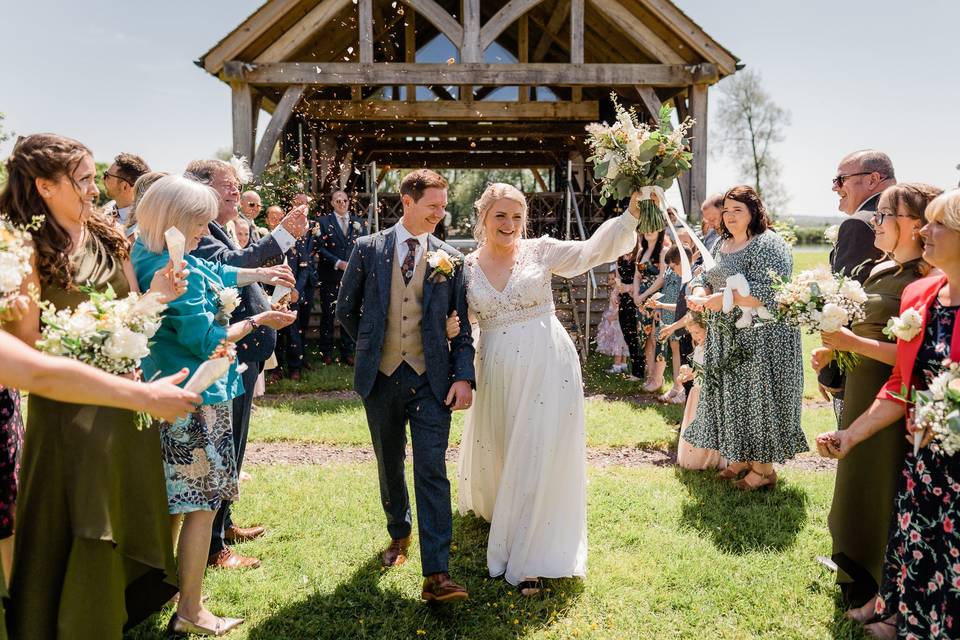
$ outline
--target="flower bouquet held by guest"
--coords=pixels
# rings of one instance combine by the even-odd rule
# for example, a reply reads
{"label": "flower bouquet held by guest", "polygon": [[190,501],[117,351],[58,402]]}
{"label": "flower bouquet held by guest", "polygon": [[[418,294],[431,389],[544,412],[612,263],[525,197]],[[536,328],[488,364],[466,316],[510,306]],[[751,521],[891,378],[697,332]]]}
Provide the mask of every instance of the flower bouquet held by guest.
{"label": "flower bouquet held by guest", "polygon": [[539,591],[539,578],[585,576],[587,555],[586,489],[586,455],[583,390],[579,357],[572,341],[555,314],[551,281],[554,274],[570,278],[624,254],[635,244],[639,197],[635,194],[626,213],[601,225],[589,240],[578,242],[549,238],[523,239],[528,206],[522,192],[509,185],[498,183],[488,186],[476,204],[478,216],[475,233],[480,248],[466,258],[467,296],[471,312],[477,316],[480,330],[476,361],[477,399],[465,422],[458,468],[460,513],[472,512],[491,523],[486,560],[491,577],[502,575],[526,596]]}
{"label": "flower bouquet held by guest", "polygon": [[[900,475],[883,570],[883,578],[877,598],[850,615],[868,622],[867,630],[876,637],[948,639],[960,636],[960,588],[960,565],[957,560],[960,549],[960,491],[960,459],[951,442],[958,429],[955,416],[945,411],[957,409],[956,394],[960,389],[955,370],[960,343],[960,189],[939,195],[925,209],[926,224],[920,231],[924,244],[923,259],[943,272],[911,283],[902,292],[900,311],[902,316],[912,309],[920,313],[919,330],[898,337],[895,362],[890,377],[871,404],[848,428],[818,436],[816,445],[821,455],[843,459],[878,433],[903,417],[912,399],[919,398],[913,420],[906,420],[906,439],[915,450],[907,452]],[[876,621],[869,622],[871,605]]]}
{"label": "flower bouquet held by guest", "polygon": [[[819,372],[832,358],[835,350],[858,354],[859,362],[846,372],[845,400],[839,429],[846,429],[867,410],[889,377],[896,359],[896,336],[887,330],[890,319],[899,314],[901,295],[905,287],[925,275],[930,268],[921,258],[923,247],[919,232],[926,206],[942,190],[925,184],[898,184],[885,190],[872,217],[876,247],[889,257],[872,268],[862,287],[867,297],[864,317],[847,328],[821,334],[825,346],[814,350],[812,360],[813,369]],[[837,580],[848,607],[856,608],[873,599],[879,587],[898,477],[908,446],[902,437],[903,421],[899,420],[890,428],[884,429],[860,444],[838,463],[833,501],[828,521],[833,541],[832,559],[838,567]],[[916,333],[903,334],[901,326],[897,333],[911,340]],[[918,317],[915,331],[919,331],[919,314],[911,308],[909,313]]]}
{"label": "flower bouquet held by guest", "polygon": [[[243,620],[213,616],[201,603],[201,584],[207,560],[213,518],[222,501],[238,498],[238,481],[231,423],[232,400],[244,392],[239,369],[234,361],[225,375],[202,391],[203,405],[183,420],[161,424],[160,431],[169,510],[175,527],[181,515],[184,522],[179,536],[178,557],[181,596],[168,628],[172,632],[220,635]],[[287,267],[244,269],[185,255],[189,270],[187,294],[170,303],[143,367],[145,376],[187,368],[193,373],[207,360],[234,354],[234,344],[262,325],[278,329],[293,323],[296,314],[267,310],[231,325],[229,317],[239,304],[239,294],[235,288],[258,282],[293,286]],[[218,212],[218,196],[212,188],[181,176],[167,176],[153,185],[138,205],[140,235],[133,248],[133,261],[139,282],[149,282],[155,271],[170,259],[166,245],[167,229],[176,228],[182,235],[187,255],[196,247]]]}
{"label": "flower bouquet held by guest", "polygon": [[[161,607],[175,591],[175,570],[166,509],[159,436],[155,429],[137,430],[138,414],[120,408],[84,407],[30,394],[17,507],[15,551],[10,590],[9,631],[14,638],[119,638],[124,626],[135,624]],[[58,309],[75,308],[87,301],[90,291],[104,292],[110,287],[120,298],[139,289],[127,254],[127,242],[112,220],[93,209],[98,193],[93,155],[80,142],[52,134],[36,134],[20,139],[7,162],[9,180],[0,197],[0,208],[15,224],[26,225],[39,213],[45,221],[33,234],[34,264],[24,283],[24,294],[33,286],[40,299]],[[40,336],[40,308],[28,297],[28,309],[7,328],[31,346]],[[176,273],[165,262],[146,284],[169,301],[182,290]]]}
{"label": "flower bouquet held by guest", "polygon": [[[779,321],[741,328],[735,326],[742,315],[741,307],[755,310],[774,307],[775,279],[770,272],[787,279],[792,270],[792,258],[789,246],[769,226],[766,210],[757,193],[750,186],[733,187],[725,194],[721,227],[721,240],[715,248],[716,267],[704,270],[702,283],[714,291],[704,298],[700,290],[687,298],[691,311],[708,311],[706,349],[704,370],[716,378],[715,383],[704,383],[696,416],[683,437],[695,447],[717,450],[731,463],[720,475],[733,480],[746,473],[735,485],[744,491],[774,486],[777,478],[772,466],[808,449],[800,422],[803,380],[800,330]],[[741,274],[750,288],[750,296],[732,292],[733,309],[723,314],[724,296],[722,290],[729,276]]]}

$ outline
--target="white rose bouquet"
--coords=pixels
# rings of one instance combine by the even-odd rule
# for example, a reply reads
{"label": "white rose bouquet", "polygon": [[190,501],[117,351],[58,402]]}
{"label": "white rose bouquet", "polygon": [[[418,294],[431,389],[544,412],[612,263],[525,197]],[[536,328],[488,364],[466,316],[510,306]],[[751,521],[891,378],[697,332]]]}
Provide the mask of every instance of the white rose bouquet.
{"label": "white rose bouquet", "polygon": [[[802,271],[789,281],[783,281],[774,271],[770,274],[774,281],[775,299],[777,306],[774,318],[805,329],[810,333],[823,332],[834,332],[864,318],[864,306],[867,300],[867,295],[858,281],[840,276],[836,276],[823,266],[815,269]],[[842,373],[855,366],[859,359],[854,353],[838,351],[833,354]]]}
{"label": "white rose bouquet", "polygon": [[913,417],[917,426],[931,430],[934,435],[934,441],[946,455],[953,456],[960,448],[960,363],[944,360],[942,372],[933,378],[925,391],[915,390],[912,399],[915,405]]}
{"label": "white rose bouquet", "polygon": [[41,303],[42,335],[35,346],[41,351],[78,360],[114,374],[128,374],[137,371],[142,359],[149,354],[149,341],[160,327],[162,312],[167,306],[159,302],[159,295],[151,293],[142,295],[132,293],[123,299],[117,299],[112,287],[103,292],[81,288],[90,298],[73,309],[56,310],[50,303]]}
{"label": "white rose bouquet", "polygon": [[838,240],[839,230],[839,225],[835,224],[827,227],[824,232],[824,238],[828,243],[835,246]]}
{"label": "white rose bouquet", "polygon": [[609,198],[625,199],[635,192],[641,192],[645,197],[639,203],[641,214],[638,230],[643,233],[657,231],[665,227],[664,214],[659,206],[649,198],[650,188],[668,189],[681,172],[691,169],[692,154],[687,134],[696,122],[688,117],[674,130],[671,123],[672,107],[664,105],[659,112],[659,127],[652,127],[640,121],[634,109],[626,110],[617,102],[616,94],[611,94],[618,119],[613,125],[594,123],[587,125],[587,142],[593,154],[588,160],[594,164],[594,174],[601,182],[601,203],[605,204]]}
{"label": "white rose bouquet", "polygon": [[0,314],[5,311],[13,298],[19,295],[24,278],[32,272],[31,262],[33,253],[32,240],[28,229],[23,229],[16,226],[8,219],[0,217]]}
{"label": "white rose bouquet", "polygon": [[231,287],[226,288],[219,288],[217,292],[220,308],[215,318],[217,322],[224,326],[228,325],[232,314],[240,304],[240,294],[237,288]]}

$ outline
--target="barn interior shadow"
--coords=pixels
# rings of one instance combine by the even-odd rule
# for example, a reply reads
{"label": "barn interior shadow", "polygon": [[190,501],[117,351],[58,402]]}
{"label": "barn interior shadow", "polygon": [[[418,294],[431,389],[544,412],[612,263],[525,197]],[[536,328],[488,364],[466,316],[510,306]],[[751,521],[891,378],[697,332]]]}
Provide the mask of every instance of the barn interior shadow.
{"label": "barn interior shadow", "polygon": [[[584,588],[579,580],[545,580],[545,591],[533,598],[521,598],[516,589],[501,579],[490,579],[486,567],[486,539],[489,525],[471,515],[462,517],[455,514],[450,570],[452,577],[470,590],[470,600],[459,603],[427,605],[420,601],[418,593],[383,585],[379,554],[368,558],[330,593],[319,593],[287,605],[249,628],[250,640],[276,640],[284,638],[398,638],[436,637],[437,628],[444,629],[443,637],[482,637],[486,639],[517,638],[547,625],[575,603]],[[419,567],[405,566],[398,571],[417,571]]]}

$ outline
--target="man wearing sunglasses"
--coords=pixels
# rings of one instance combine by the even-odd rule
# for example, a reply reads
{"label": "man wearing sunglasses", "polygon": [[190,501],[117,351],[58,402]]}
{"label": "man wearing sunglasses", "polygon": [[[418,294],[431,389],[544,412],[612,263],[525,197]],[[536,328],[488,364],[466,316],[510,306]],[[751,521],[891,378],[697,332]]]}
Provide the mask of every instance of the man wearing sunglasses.
{"label": "man wearing sunglasses", "polygon": [[[831,271],[858,280],[861,284],[867,279],[874,264],[881,259],[882,253],[874,244],[874,229],[870,221],[876,211],[881,193],[888,187],[896,184],[894,168],[888,155],[876,150],[862,150],[846,155],[839,164],[832,189],[840,198],[839,209],[849,217],[840,224],[836,243],[830,254]],[[842,412],[844,378],[834,362],[819,371],[818,380],[821,393],[826,400],[832,395],[838,423]]]}
{"label": "man wearing sunglasses", "polygon": [[134,200],[134,184],[139,177],[151,170],[145,161],[139,156],[124,152],[116,156],[114,161],[103,175],[103,182],[107,196],[113,201],[106,204],[105,210],[108,214],[113,216],[121,226],[126,223],[130,208]]}

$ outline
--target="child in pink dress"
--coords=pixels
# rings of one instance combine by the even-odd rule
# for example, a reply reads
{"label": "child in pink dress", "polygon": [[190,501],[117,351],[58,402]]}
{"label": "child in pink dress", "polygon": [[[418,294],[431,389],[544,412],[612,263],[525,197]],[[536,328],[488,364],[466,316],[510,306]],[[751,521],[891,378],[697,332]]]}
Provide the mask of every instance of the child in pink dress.
{"label": "child in pink dress", "polygon": [[619,280],[614,270],[608,276],[608,285],[610,289],[609,304],[603,315],[597,331],[596,340],[598,353],[614,357],[614,365],[606,372],[611,373],[625,373],[627,369],[627,359],[629,352],[619,322]]}

